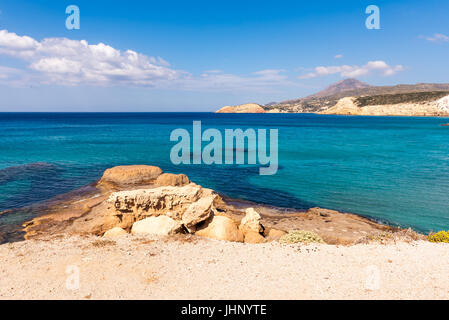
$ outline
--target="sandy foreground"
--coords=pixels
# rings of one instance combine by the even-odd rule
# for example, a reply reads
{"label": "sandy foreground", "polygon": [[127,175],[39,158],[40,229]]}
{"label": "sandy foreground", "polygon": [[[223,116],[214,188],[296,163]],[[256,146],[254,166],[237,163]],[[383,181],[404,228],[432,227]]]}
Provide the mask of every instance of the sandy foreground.
{"label": "sandy foreground", "polygon": [[319,245],[282,245],[277,242],[258,244],[235,243],[184,236],[174,239],[126,235],[107,241],[99,237],[63,236],[5,244],[0,246],[0,299],[7,299],[449,299],[449,245],[418,241],[410,243],[403,242],[389,245],[373,244],[359,244],[351,246]]}

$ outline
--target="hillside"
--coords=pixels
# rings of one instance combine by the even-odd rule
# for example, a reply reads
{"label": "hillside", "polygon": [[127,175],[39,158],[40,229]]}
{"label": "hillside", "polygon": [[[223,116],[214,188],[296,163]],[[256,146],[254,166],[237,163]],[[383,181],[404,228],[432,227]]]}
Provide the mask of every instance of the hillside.
{"label": "hillside", "polygon": [[[446,110],[448,106],[442,105],[439,100],[449,95],[449,84],[429,84],[423,83],[412,85],[380,86],[373,86],[355,79],[347,79],[338,82],[315,94],[302,98],[294,100],[290,100],[263,106],[266,112],[271,112],[316,113],[320,113],[382,115],[433,115],[437,116],[444,115],[449,115]],[[338,104],[346,103],[346,108],[349,101],[353,104],[350,106],[351,112],[346,112],[341,108],[337,108]],[[350,99],[340,100],[351,97]]]}

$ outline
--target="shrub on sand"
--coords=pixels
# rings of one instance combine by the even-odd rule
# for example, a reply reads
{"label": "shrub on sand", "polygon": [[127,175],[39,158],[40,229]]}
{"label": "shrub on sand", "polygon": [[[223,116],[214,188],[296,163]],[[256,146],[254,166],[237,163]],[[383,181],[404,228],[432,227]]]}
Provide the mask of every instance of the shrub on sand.
{"label": "shrub on sand", "polygon": [[428,241],[433,242],[449,243],[449,231],[440,231],[440,232],[428,234]]}
{"label": "shrub on sand", "polygon": [[283,244],[303,243],[324,243],[323,239],[318,235],[315,233],[310,231],[298,230],[292,230],[294,231],[290,231],[279,239],[279,242]]}

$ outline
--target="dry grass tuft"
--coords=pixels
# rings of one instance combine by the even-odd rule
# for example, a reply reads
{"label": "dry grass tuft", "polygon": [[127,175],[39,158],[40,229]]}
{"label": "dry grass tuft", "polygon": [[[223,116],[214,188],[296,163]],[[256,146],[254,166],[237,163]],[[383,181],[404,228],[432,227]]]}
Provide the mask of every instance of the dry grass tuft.
{"label": "dry grass tuft", "polygon": [[426,236],[416,232],[410,228],[404,229],[395,228],[391,230],[382,232],[376,234],[368,235],[355,243],[371,243],[390,244],[400,242],[405,242],[409,243],[420,240],[425,240]]}
{"label": "dry grass tuft", "polygon": [[324,243],[324,241],[319,235],[315,233],[310,231],[300,230],[292,230],[294,231],[289,231],[286,235],[282,236],[279,240],[280,243],[284,244],[305,243]]}
{"label": "dry grass tuft", "polygon": [[116,242],[111,240],[96,240],[92,242],[92,246],[99,248],[103,247],[116,245]]}

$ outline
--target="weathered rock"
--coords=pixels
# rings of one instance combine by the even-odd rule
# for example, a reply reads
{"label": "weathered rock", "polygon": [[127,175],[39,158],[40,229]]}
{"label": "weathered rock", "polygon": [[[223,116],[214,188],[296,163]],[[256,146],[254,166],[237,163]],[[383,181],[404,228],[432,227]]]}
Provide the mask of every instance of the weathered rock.
{"label": "weathered rock", "polygon": [[266,236],[267,241],[276,241],[280,239],[280,238],[286,234],[287,234],[286,232],[281,230],[275,229],[273,229],[273,228],[269,230],[268,234],[267,238]]}
{"label": "weathered rock", "polygon": [[259,233],[254,231],[249,231],[245,233],[244,238],[244,242],[247,243],[263,243],[267,240]]}
{"label": "weathered rock", "polygon": [[243,242],[243,234],[238,228],[235,222],[231,219],[223,216],[219,216],[215,215],[207,220],[204,224],[200,229],[196,231],[196,235],[197,235],[214,239],[238,242]]}
{"label": "weathered rock", "polygon": [[176,220],[180,220],[183,214],[191,204],[203,197],[203,192],[209,194],[206,189],[196,185],[189,185],[181,187],[166,186],[148,189],[141,189],[117,192],[112,194],[107,201],[113,205],[118,212],[133,214],[138,220],[142,217],[169,213]]}
{"label": "weathered rock", "polygon": [[212,212],[212,208],[216,195],[211,195],[200,199],[196,202],[192,203],[182,215],[182,222],[189,232],[195,232],[195,226],[199,223],[206,220],[211,216]]}
{"label": "weathered rock", "polygon": [[119,227],[115,227],[105,232],[103,236],[108,238],[113,237],[121,236],[122,235],[123,235],[128,233],[123,229]]}
{"label": "weathered rock", "polygon": [[260,105],[253,103],[248,103],[250,104],[246,104],[234,106],[226,106],[218,110],[216,113],[265,113],[265,111]]}
{"label": "weathered rock", "polygon": [[133,165],[131,166],[117,166],[106,170],[103,175],[99,182],[99,185],[105,185],[111,184],[117,186],[123,187],[128,186],[134,186],[154,183],[158,176],[162,174],[162,170],[158,167],[154,166],[140,165]]}
{"label": "weathered rock", "polygon": [[67,228],[67,232],[80,233],[85,233],[99,235],[103,235],[107,231],[115,227],[119,227],[128,231],[135,221],[134,215],[129,214],[125,214],[118,212],[106,201],[104,201],[90,210],[88,213],[74,220]]}
{"label": "weathered rock", "polygon": [[255,208],[247,208],[245,217],[242,219],[240,224],[239,229],[244,233],[251,231],[258,233],[263,232],[264,229],[260,222],[261,216],[253,209]]}
{"label": "weathered rock", "polygon": [[164,173],[159,176],[158,177],[155,182],[157,185],[164,186],[183,186],[189,184],[190,182],[189,178],[184,174],[183,174]]}
{"label": "weathered rock", "polygon": [[151,217],[135,222],[132,227],[131,232],[133,234],[143,234],[164,235],[171,235],[180,232],[182,228],[181,224],[170,218],[166,216],[160,216],[156,217]]}

